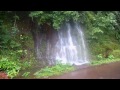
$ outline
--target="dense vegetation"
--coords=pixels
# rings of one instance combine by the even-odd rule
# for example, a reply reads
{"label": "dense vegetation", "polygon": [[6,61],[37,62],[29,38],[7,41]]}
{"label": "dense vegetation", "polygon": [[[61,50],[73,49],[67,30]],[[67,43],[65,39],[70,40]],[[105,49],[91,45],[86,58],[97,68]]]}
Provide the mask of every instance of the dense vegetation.
{"label": "dense vegetation", "polygon": [[86,39],[88,44],[91,57],[91,60],[93,60],[98,63],[99,62],[109,62],[109,60],[119,60],[120,56],[120,12],[118,11],[28,11],[24,12],[12,11],[0,11],[0,70],[6,72],[10,78],[12,78],[16,76],[19,72],[21,70],[32,67],[34,63],[35,59],[34,52],[34,48],[36,48],[35,42],[35,36],[34,38],[31,32],[37,31],[36,30],[38,29],[37,25],[43,27],[39,30],[42,32],[46,33],[50,30],[46,30],[46,25],[56,30],[59,30],[60,26],[64,24],[66,22],[70,22],[75,21],[73,22],[78,22],[83,26]]}

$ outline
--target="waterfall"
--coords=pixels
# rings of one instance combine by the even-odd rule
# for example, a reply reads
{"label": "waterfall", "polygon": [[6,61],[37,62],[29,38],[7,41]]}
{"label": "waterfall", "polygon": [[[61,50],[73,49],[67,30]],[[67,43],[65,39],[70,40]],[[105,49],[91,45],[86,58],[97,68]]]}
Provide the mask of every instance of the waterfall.
{"label": "waterfall", "polygon": [[85,41],[83,32],[81,28],[78,24],[71,25],[70,23],[67,23],[65,28],[61,28],[58,32],[58,39],[56,45],[54,47],[54,54],[53,52],[55,60],[60,61],[62,62],[60,63],[68,63],[72,64],[79,65],[87,63],[89,63],[87,50]]}

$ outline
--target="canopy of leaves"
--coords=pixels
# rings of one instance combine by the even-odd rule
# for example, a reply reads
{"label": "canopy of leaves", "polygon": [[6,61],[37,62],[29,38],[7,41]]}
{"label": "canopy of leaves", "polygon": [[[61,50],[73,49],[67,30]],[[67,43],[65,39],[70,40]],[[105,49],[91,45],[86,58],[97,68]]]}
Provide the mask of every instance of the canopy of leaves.
{"label": "canopy of leaves", "polygon": [[71,20],[76,21],[78,21],[80,15],[79,14],[77,11],[35,11],[33,13],[32,11],[29,15],[31,18],[32,16],[32,20],[33,18],[37,19],[37,20],[39,24],[48,23],[52,25],[54,25],[52,26],[56,29],[59,29],[61,24],[65,22],[67,22]]}
{"label": "canopy of leaves", "polygon": [[117,30],[119,26],[118,24],[117,17],[119,14],[119,12],[115,11],[116,12],[104,11],[33,11],[31,12],[30,12],[29,16],[32,17],[32,20],[37,20],[38,24],[42,24],[47,23],[54,27],[54,28],[58,30],[63,23],[66,22],[72,21],[77,22],[81,22],[79,23],[83,24],[86,29],[86,33],[88,38],[93,39],[98,39],[100,35],[101,36],[104,32],[106,34],[109,30],[109,32],[114,31],[117,27]]}

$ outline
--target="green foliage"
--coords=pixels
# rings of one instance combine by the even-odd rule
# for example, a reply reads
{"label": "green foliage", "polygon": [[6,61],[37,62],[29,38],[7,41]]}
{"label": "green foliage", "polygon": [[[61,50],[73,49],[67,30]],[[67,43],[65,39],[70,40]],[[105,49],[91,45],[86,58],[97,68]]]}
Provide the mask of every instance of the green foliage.
{"label": "green foliage", "polygon": [[30,73],[31,72],[26,72],[21,76],[27,77],[28,77],[28,76]]}
{"label": "green foliage", "polygon": [[56,29],[58,30],[63,23],[69,21],[69,20],[78,21],[79,17],[79,15],[78,11],[34,11],[30,13],[29,16],[33,18],[31,19],[36,18],[39,24],[48,23],[52,25],[50,26],[52,26]]}
{"label": "green foliage", "polygon": [[100,40],[98,39],[101,38],[101,35],[106,34],[109,32],[116,30],[115,29],[115,27],[113,26],[117,25],[116,15],[112,12],[110,12],[106,11],[106,12],[99,11],[95,12],[87,11],[82,13],[85,13],[83,14],[85,15],[80,17],[84,20],[81,21],[83,21],[86,28],[87,38],[92,40],[96,39]]}
{"label": "green foliage", "polygon": [[27,61],[21,62],[21,69],[24,70],[27,68],[29,68],[33,65],[33,61],[31,59],[30,61],[26,60]]}
{"label": "green foliage", "polygon": [[97,59],[100,60],[104,59],[103,58],[102,54],[98,54],[100,55],[97,55]]}
{"label": "green foliage", "polygon": [[18,74],[21,68],[22,67],[20,67],[18,62],[8,60],[8,58],[2,58],[0,61],[0,69],[6,71],[8,76],[11,78],[12,78]]}
{"label": "green foliage", "polygon": [[18,31],[17,29],[17,32],[15,27],[12,27],[12,31],[10,33],[10,30],[9,30],[7,25],[2,24],[0,27],[0,42],[1,40],[0,44],[0,48],[3,49],[8,49],[13,48],[11,49],[20,47],[21,44],[19,43],[15,40],[15,36]]}
{"label": "green foliage", "polygon": [[38,78],[46,78],[50,76],[57,75],[59,75],[66,72],[73,71],[74,69],[74,67],[68,64],[60,64],[60,63],[54,66],[50,67],[48,67],[48,66],[44,68],[43,68],[39,71],[38,71],[35,73],[33,74]]}
{"label": "green foliage", "polygon": [[[4,11],[1,11],[0,14],[0,70],[5,71],[10,78],[12,78],[18,75],[18,74],[20,70],[24,70],[31,67],[33,63],[34,60],[33,51],[29,51],[28,48],[29,47],[33,48],[33,44],[30,43],[33,42],[30,36],[31,35],[27,36],[26,32],[25,34],[23,33],[21,34],[22,31],[18,29],[21,29],[17,27],[17,20],[21,19],[16,15],[14,16],[15,13],[14,12],[8,13]],[[25,44],[28,43],[30,44]]]}
{"label": "green foliage", "polygon": [[8,31],[6,25],[2,25],[2,23],[0,23],[0,42],[1,40],[0,44],[0,48],[4,49],[8,47],[6,46],[10,43],[9,42],[11,39]]}
{"label": "green foliage", "polygon": [[120,50],[113,50],[110,54],[114,56],[116,58],[120,58]]}
{"label": "green foliage", "polygon": [[12,49],[16,49],[17,47],[17,49],[21,47],[21,44],[13,40],[9,43],[11,44],[8,46]]}
{"label": "green foliage", "polygon": [[[1,40],[0,44],[0,48],[3,49],[11,49],[12,48],[13,49],[15,45],[15,48],[18,48],[19,46],[17,41],[16,40],[16,36],[19,31],[17,27],[16,22],[13,24],[12,19],[13,16],[11,17],[10,18],[8,12],[0,12],[0,18],[1,16],[0,21],[0,42]],[[17,18],[18,18],[16,15],[15,22]]]}
{"label": "green foliage", "polygon": [[17,26],[13,26],[12,29],[12,33],[11,31],[12,36],[15,36],[19,31],[18,27]]}
{"label": "green foliage", "polygon": [[[90,49],[89,49],[91,52],[93,58],[91,59],[97,60],[95,59],[100,60],[98,57],[99,54],[101,54],[103,58],[107,58],[107,56],[112,55],[116,58],[119,58],[119,52],[116,51],[117,49],[119,51],[120,47],[119,43],[112,37],[110,37],[106,35],[104,35],[104,39],[99,40],[98,42],[94,42],[89,45],[90,47]],[[102,36],[101,38],[103,38]]]}
{"label": "green foliage", "polygon": [[32,60],[28,61],[29,60],[23,61],[19,61],[19,59],[17,60],[15,56],[14,58],[8,57],[2,57],[0,61],[0,70],[5,71],[6,71],[8,76],[11,78],[12,78],[18,75],[18,74],[20,70],[24,70],[31,67],[33,63],[33,61]]}
{"label": "green foliage", "polygon": [[14,21],[19,20],[19,16],[15,14],[15,16],[13,18],[16,20]]}
{"label": "green foliage", "polygon": [[[116,58],[120,58],[120,50],[119,52],[120,46],[120,12],[118,11],[72,11],[32,11],[27,13],[32,19],[33,21],[37,21],[39,25],[47,24],[54,28],[58,30],[62,24],[63,24],[66,22],[72,22],[70,21],[79,22],[84,27],[85,27],[84,31],[86,36],[86,39],[88,42],[91,54],[96,58],[93,59],[97,59],[96,63],[99,63],[108,62],[113,59]],[[17,66],[21,67],[20,70],[31,66],[32,65],[32,61],[30,60],[28,61],[27,55],[28,56],[30,57],[29,59],[34,56],[30,56],[33,51],[26,50],[29,48],[32,48],[33,46],[33,42],[31,42],[32,40],[24,31],[20,30],[19,29],[17,26],[17,20],[20,20],[21,14],[20,13],[16,14],[15,13],[17,12],[7,11],[0,11],[0,59],[1,57],[3,61],[3,58],[8,57],[6,61],[6,63],[9,63],[12,65],[11,63],[14,62],[19,62],[19,64],[16,64],[12,66],[18,67]],[[17,74],[16,71],[11,69],[10,71],[6,69],[3,68],[9,66],[9,64],[4,64],[8,66],[5,66],[2,64],[1,69],[7,71],[10,76],[14,76]],[[41,51],[45,51],[45,47],[41,47],[40,49]],[[44,46],[45,46],[43,42],[41,45]],[[19,61],[21,60],[26,60],[24,61]],[[27,14],[23,14],[21,15],[26,15]],[[0,62],[1,63],[4,63],[2,62],[4,61]],[[27,18],[29,17],[24,17]],[[104,59],[106,58],[107,60]],[[13,75],[12,73],[13,71]]]}
{"label": "green foliage", "polygon": [[108,58],[109,59],[111,60],[115,58],[113,55],[109,55]]}
{"label": "green foliage", "polygon": [[[33,18],[35,19],[33,20],[37,20],[39,24],[49,23],[49,25],[54,27],[54,28],[58,30],[60,27],[64,22],[68,22],[72,20],[73,21],[78,22],[78,21],[85,26],[86,30],[85,29],[86,37],[91,43],[97,40],[99,41],[101,38],[102,40],[104,39],[100,37],[102,37],[106,34],[109,34],[114,35],[116,27],[120,26],[118,24],[118,22],[117,17],[119,16],[119,12],[115,11],[117,12],[104,11],[106,12],[100,11],[95,11],[97,12],[91,11],[33,11],[28,15]],[[120,36],[119,33],[116,33],[117,38],[119,39],[118,37]]]}
{"label": "green foliage", "polygon": [[[110,57],[110,59],[98,60],[100,61],[97,60],[91,61],[91,65],[95,66],[93,65],[95,65],[108,64],[108,63],[120,61],[120,59],[111,59]],[[112,58],[113,58],[113,57],[112,56]]]}

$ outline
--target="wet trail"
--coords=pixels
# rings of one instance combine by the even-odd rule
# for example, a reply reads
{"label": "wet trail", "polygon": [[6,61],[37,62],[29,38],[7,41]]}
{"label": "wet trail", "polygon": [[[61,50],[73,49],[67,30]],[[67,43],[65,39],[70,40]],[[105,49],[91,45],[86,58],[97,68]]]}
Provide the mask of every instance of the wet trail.
{"label": "wet trail", "polygon": [[116,62],[114,63],[106,64],[97,66],[93,66],[80,69],[77,70],[66,74],[59,76],[55,76],[48,79],[120,79],[120,62]]}

